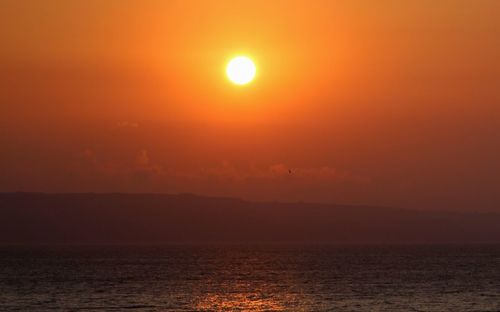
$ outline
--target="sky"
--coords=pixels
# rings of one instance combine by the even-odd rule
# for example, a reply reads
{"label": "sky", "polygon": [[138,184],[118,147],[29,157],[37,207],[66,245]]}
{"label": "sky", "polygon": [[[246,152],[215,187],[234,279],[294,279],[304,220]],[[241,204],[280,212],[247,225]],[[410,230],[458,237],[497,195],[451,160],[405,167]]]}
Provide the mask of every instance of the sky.
{"label": "sky", "polygon": [[[262,201],[303,201],[394,206],[425,210],[500,211],[500,29],[500,2],[495,0],[413,1],[272,1],[48,0],[1,0],[0,13],[0,191],[197,193],[203,195],[236,197]],[[224,73],[226,63],[235,55],[248,55],[257,65],[257,78],[247,86],[231,85]]]}

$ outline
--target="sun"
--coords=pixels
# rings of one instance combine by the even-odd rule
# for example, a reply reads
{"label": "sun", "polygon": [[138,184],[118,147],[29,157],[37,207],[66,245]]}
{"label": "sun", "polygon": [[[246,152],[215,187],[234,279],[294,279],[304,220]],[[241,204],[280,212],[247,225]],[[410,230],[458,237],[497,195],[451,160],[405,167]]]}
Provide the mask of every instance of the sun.
{"label": "sun", "polygon": [[244,85],[249,83],[254,80],[256,73],[256,67],[253,61],[249,58],[245,56],[239,56],[232,59],[227,65],[226,69],[226,73],[230,81],[238,85]]}

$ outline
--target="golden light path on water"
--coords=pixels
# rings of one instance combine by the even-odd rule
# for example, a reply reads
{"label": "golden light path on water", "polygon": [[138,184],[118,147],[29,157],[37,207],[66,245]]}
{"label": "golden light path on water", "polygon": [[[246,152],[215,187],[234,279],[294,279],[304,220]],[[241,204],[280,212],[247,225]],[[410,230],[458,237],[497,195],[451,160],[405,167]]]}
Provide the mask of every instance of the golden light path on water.
{"label": "golden light path on water", "polygon": [[[204,311],[253,311],[257,312],[264,311],[289,311],[290,303],[305,299],[297,294],[281,294],[280,298],[276,298],[275,294],[256,291],[255,292],[241,293],[211,294],[201,298],[196,307],[197,310]],[[306,311],[301,309],[296,311]]]}
{"label": "golden light path on water", "polygon": [[252,293],[247,294],[226,294],[228,295],[213,294],[205,297],[200,301],[196,307],[197,309],[205,311],[285,311],[285,306],[273,298],[257,298],[263,294]]}
{"label": "golden light path on water", "polygon": [[[311,297],[306,293],[301,285],[303,284],[296,272],[280,268],[279,262],[275,254],[267,251],[260,253],[241,254],[233,252],[227,252],[219,256],[226,260],[211,269],[218,271],[216,275],[204,281],[208,285],[217,285],[217,287],[208,287],[208,292],[200,294],[193,305],[197,311],[240,311],[244,312],[283,311],[290,311],[291,307],[295,311],[311,311],[307,308],[312,306]],[[268,265],[275,268],[270,270]]]}

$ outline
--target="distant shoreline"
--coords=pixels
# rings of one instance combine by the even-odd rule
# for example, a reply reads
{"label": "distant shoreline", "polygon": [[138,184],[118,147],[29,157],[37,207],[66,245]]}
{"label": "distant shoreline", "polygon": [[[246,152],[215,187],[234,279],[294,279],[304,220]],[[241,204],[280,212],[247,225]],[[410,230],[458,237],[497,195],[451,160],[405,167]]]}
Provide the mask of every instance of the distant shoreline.
{"label": "distant shoreline", "polygon": [[207,197],[188,194],[178,194],[70,193],[60,194],[15,192],[17,193],[0,193],[0,245],[129,245],[144,244],[148,245],[181,244],[278,244],[389,245],[490,244],[500,244],[500,214],[489,213],[441,212],[419,211],[382,207],[304,203],[252,202],[234,198]]}

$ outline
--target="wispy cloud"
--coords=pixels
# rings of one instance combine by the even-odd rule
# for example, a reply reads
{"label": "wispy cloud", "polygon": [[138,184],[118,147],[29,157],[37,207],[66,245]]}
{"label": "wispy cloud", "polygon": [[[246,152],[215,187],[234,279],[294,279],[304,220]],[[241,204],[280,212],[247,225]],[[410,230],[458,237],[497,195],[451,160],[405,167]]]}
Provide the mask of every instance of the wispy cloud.
{"label": "wispy cloud", "polygon": [[371,182],[368,177],[356,174],[346,171],[342,171],[328,166],[316,167],[302,167],[290,166],[282,163],[276,164],[263,168],[252,166],[244,168],[237,167],[231,163],[225,162],[220,165],[204,169],[198,174],[201,175],[222,179],[242,181],[259,179],[266,180],[307,180],[311,181],[342,182],[348,181],[352,182],[365,183]]}
{"label": "wispy cloud", "polygon": [[209,195],[233,196],[248,198],[299,200],[329,200],[333,198],[340,198],[343,194],[354,193],[356,189],[363,189],[371,183],[371,179],[366,176],[328,166],[314,167],[291,166],[284,163],[279,163],[266,166],[248,166],[236,165],[230,162],[225,162],[215,165],[181,170],[176,166],[168,166],[161,163],[145,149],[138,150],[134,155],[124,155],[120,161],[102,158],[91,149],[84,149],[78,156],[73,168],[77,175],[89,185],[106,185],[110,189],[120,191],[169,192],[190,192]]}
{"label": "wispy cloud", "polygon": [[139,128],[139,123],[135,122],[125,121],[119,121],[121,122],[117,122],[116,125],[117,128]]}
{"label": "wispy cloud", "polygon": [[149,181],[152,177],[161,176],[165,176],[165,171],[163,167],[151,161],[148,153],[146,150],[142,150],[137,153],[135,160],[135,164],[131,167],[126,170],[129,176],[136,180],[141,181]]}

